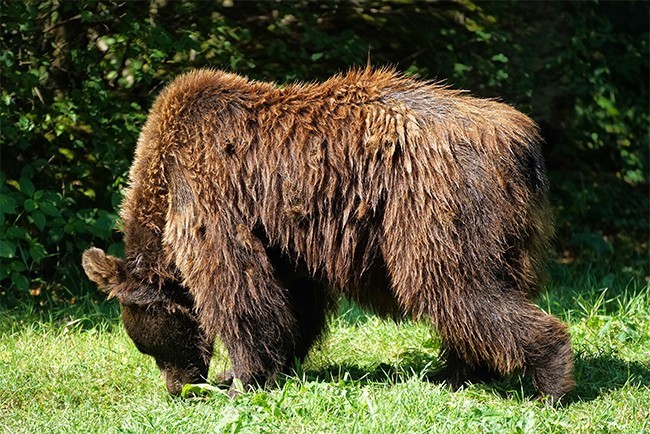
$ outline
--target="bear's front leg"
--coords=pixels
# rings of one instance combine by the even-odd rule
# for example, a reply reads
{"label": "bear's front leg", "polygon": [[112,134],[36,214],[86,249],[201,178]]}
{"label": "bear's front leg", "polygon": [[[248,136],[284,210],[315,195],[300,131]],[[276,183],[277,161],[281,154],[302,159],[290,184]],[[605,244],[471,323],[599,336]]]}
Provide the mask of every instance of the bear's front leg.
{"label": "bear's front leg", "polygon": [[264,385],[287,366],[294,353],[298,327],[288,291],[279,279],[262,243],[246,225],[230,223],[241,219],[230,216],[226,212],[203,219],[201,213],[186,206],[176,214],[170,214],[166,229],[165,240],[168,246],[173,247],[174,261],[193,297],[200,325],[208,338],[220,337],[230,356],[234,380],[232,389],[240,382],[245,386]]}
{"label": "bear's front leg", "polygon": [[[222,319],[218,332],[229,354],[232,364],[231,394],[239,387],[245,387],[264,386],[275,379],[277,374],[283,372],[290,362],[295,346],[295,320],[287,303],[285,291],[281,288],[277,288],[280,292],[272,300],[256,295],[242,296],[250,299],[248,303],[237,303],[222,311],[220,315]],[[230,381],[229,377],[223,379]]]}

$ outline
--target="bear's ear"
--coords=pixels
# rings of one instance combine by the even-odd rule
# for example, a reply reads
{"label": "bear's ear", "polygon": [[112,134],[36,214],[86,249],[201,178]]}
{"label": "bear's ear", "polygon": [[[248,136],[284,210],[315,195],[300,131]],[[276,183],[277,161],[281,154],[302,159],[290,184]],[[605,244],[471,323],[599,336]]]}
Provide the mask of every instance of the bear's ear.
{"label": "bear's ear", "polygon": [[134,285],[132,281],[127,281],[128,275],[124,260],[113,256],[107,255],[100,249],[94,247],[85,251],[82,257],[82,265],[86,273],[90,280],[96,283],[102,292],[108,294],[108,299],[117,298],[122,305],[133,306],[146,306],[154,304],[163,304],[171,306],[181,306],[176,302],[163,291],[159,289],[154,289],[145,285]]}
{"label": "bear's ear", "polygon": [[82,266],[89,279],[97,284],[102,291],[109,293],[126,280],[126,268],[123,260],[110,255],[106,255],[103,250],[94,247],[85,251],[82,258]]}

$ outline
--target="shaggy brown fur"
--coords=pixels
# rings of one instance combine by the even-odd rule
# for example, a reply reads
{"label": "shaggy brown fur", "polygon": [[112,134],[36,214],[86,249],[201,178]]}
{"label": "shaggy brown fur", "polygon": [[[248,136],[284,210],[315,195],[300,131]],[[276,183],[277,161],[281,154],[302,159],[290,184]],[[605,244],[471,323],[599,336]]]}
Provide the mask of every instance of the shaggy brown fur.
{"label": "shaggy brown fur", "polygon": [[[144,321],[127,327],[135,341],[158,342],[148,353],[177,359],[165,373],[170,391],[177,393],[182,382],[204,378],[214,337],[221,337],[231,357],[234,375],[248,385],[287,370],[295,357],[304,357],[325,326],[325,316],[341,293],[383,314],[399,314],[428,319],[441,334],[450,383],[527,370],[539,391],[556,399],[572,389],[573,358],[566,327],[528,301],[539,292],[542,258],[551,230],[546,194],[547,186],[536,126],[529,118],[503,103],[475,98],[439,85],[406,78],[391,71],[365,69],[336,76],[320,84],[299,84],[280,87],[215,70],[200,70],[178,77],[157,99],[139,141],[122,210],[125,232],[126,258],[124,262],[93,249],[83,259],[88,276],[121,300],[130,322]],[[167,326],[189,330],[165,333],[164,318],[184,308],[185,320]]]}

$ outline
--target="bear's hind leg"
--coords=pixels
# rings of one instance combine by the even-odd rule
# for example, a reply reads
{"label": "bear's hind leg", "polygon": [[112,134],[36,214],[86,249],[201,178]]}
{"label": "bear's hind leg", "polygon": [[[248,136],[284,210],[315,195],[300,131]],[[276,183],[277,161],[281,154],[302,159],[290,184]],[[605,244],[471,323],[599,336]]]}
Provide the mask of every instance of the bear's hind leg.
{"label": "bear's hind leg", "polygon": [[575,382],[573,377],[574,359],[570,338],[565,326],[556,318],[539,311],[542,317],[538,326],[534,328],[526,347],[527,361],[527,366],[533,379],[533,383],[540,393],[551,398],[552,402],[556,402],[564,395],[574,388]]}
{"label": "bear's hind leg", "polygon": [[555,402],[573,388],[573,358],[569,336],[564,325],[556,318],[543,312],[529,301],[519,292],[513,290],[489,291],[484,290],[473,292],[469,291],[445,301],[445,308],[433,314],[446,347],[453,348],[452,355],[465,362],[459,366],[474,367],[466,375],[487,375],[496,374],[502,377],[518,371],[531,374],[535,386],[542,395],[548,396]]}

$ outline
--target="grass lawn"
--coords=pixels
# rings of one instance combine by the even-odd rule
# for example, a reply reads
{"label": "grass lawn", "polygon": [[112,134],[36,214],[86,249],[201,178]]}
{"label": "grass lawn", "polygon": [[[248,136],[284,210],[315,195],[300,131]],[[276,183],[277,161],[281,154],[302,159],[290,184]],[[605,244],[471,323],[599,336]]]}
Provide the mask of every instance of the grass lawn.
{"label": "grass lawn", "polygon": [[[425,324],[406,321],[399,324],[368,315],[345,303],[339,316],[332,318],[329,334],[292,377],[283,378],[277,388],[252,392],[230,399],[218,391],[202,398],[179,399],[168,396],[153,359],[138,353],[119,323],[119,308],[115,302],[93,303],[90,298],[42,312],[29,307],[0,312],[0,429],[7,433],[180,432],[369,433],[527,433],[550,432],[573,433],[650,432],[650,295],[646,280],[626,278],[625,273],[609,274],[604,271],[557,269],[549,285],[551,292],[539,300],[539,306],[569,322],[576,359],[577,386],[564,405],[555,408],[533,399],[534,391],[529,381],[516,377],[488,385],[476,384],[455,393],[424,378],[437,367],[438,338]],[[212,362],[211,377],[228,366],[225,353],[219,347]]]}

